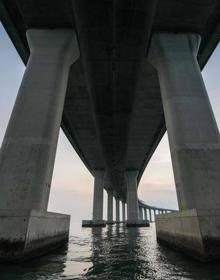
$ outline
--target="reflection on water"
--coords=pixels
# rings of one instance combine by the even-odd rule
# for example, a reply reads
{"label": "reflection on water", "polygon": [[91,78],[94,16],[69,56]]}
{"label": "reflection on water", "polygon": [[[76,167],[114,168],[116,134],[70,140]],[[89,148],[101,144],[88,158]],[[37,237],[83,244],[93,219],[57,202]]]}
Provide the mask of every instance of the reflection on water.
{"label": "reflection on water", "polygon": [[61,279],[67,280],[74,279],[85,280],[96,279],[102,280],[106,279],[135,280],[151,279],[155,280],[174,279],[185,280],[194,279],[205,280],[220,279],[220,263],[208,264],[199,263],[178,253],[158,245],[155,238],[155,230],[153,225],[151,228],[127,228],[122,225],[117,225],[109,226],[103,229],[98,228],[90,229],[80,228],[80,225],[73,225],[73,228],[68,246],[62,249],[45,256],[32,261],[17,265],[0,265],[0,280],[12,280],[16,279],[29,280],[35,279],[40,280],[48,279],[52,280]]}

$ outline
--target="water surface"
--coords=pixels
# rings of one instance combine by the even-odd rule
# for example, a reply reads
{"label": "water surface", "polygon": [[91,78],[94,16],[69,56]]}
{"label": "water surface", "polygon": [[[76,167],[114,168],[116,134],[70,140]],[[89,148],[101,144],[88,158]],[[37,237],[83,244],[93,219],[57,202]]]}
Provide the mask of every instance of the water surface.
{"label": "water surface", "polygon": [[96,279],[103,280],[107,279],[116,280],[142,280],[146,279],[161,280],[165,279],[170,280],[176,279],[187,280],[197,279],[202,280],[220,280],[220,263],[205,264],[193,260],[181,254],[161,246],[156,243],[154,224],[149,228],[127,228],[122,225],[107,226],[103,229],[94,228],[96,229],[83,228],[78,224],[73,224],[70,238],[68,246],[50,254],[32,261],[17,265],[0,265],[0,280],[46,280],[55,280],[59,279],[68,280],[74,279],[85,280]]}

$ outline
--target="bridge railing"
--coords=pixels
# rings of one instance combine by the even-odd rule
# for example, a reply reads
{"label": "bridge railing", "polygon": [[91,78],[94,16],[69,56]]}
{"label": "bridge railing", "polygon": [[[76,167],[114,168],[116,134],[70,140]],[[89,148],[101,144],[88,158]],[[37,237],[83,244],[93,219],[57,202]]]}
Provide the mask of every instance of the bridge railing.
{"label": "bridge railing", "polygon": [[155,216],[158,214],[165,214],[175,212],[178,210],[163,208],[149,205],[144,202],[140,200],[138,201],[139,207],[139,213],[140,219],[150,220],[148,221],[153,222],[155,221]]}

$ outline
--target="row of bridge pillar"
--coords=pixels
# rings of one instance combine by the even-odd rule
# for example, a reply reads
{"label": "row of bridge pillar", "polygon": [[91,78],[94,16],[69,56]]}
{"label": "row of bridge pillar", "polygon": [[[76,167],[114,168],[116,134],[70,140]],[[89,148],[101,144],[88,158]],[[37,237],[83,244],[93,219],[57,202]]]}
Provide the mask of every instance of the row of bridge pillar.
{"label": "row of bridge pillar", "polygon": [[[68,239],[68,235],[70,216],[47,212],[48,203],[57,144],[62,117],[70,67],[79,57],[79,51],[76,36],[73,30],[28,30],[27,35],[30,52],[30,56],[0,151],[0,259],[7,260],[18,259],[25,255],[42,250],[46,247],[55,247],[56,244]],[[202,77],[200,67],[197,60],[197,55],[200,43],[200,38],[199,34],[183,33],[156,33],[152,35],[148,53],[148,60],[154,67],[157,72],[170,148],[180,212],[156,216],[157,236],[158,240],[167,243],[202,259],[211,259],[220,258],[220,239],[220,187],[220,139],[219,132]],[[137,193],[137,171],[129,171],[125,174],[127,181],[127,218],[128,224],[140,224]],[[95,175],[95,181],[93,218],[99,220],[103,210],[102,194],[103,190],[102,178]]]}
{"label": "row of bridge pillar", "polygon": [[153,208],[151,208],[143,206],[139,206],[139,218],[142,220],[149,220],[149,222],[154,222],[155,220],[156,215],[162,214],[166,214],[171,212],[175,212],[174,211],[165,209]]}
{"label": "row of bridge pillar", "polygon": [[[92,220],[84,220],[82,224],[85,227],[101,226],[105,226],[106,224],[119,223],[120,221],[125,222],[129,226],[149,226],[149,221],[153,223],[153,216],[155,218],[156,214],[162,214],[170,212],[171,210],[155,208],[156,207],[152,208],[148,206],[144,206],[143,204],[139,203],[137,192],[137,179],[138,171],[126,171],[127,185],[127,201],[120,200],[119,196],[115,195],[113,189],[107,189],[107,221],[103,220],[103,197],[105,182],[104,178],[105,176],[105,172],[100,170],[94,172],[95,179],[94,182],[93,208]],[[113,201],[115,197],[115,220],[113,220]],[[122,217],[120,217],[120,202],[122,205]],[[127,215],[125,214],[127,209]]]}
{"label": "row of bridge pillar", "polygon": [[[107,202],[107,221],[103,221],[103,197],[105,181],[105,171],[100,170],[96,170],[94,173],[94,184],[93,207],[93,211],[92,220],[84,220],[82,225],[85,227],[101,226],[105,226],[106,222],[110,224],[114,222],[120,222],[120,199],[118,195],[111,189],[107,190],[108,197]],[[126,188],[127,194],[127,201],[122,201],[122,221],[126,220],[127,226],[147,226],[149,225],[148,221],[140,218],[139,205],[137,191],[137,179],[138,171],[126,171],[126,178],[127,184]],[[115,203],[116,209],[115,207],[116,218],[113,222],[113,199],[115,196]],[[127,210],[127,220],[126,217],[126,208]],[[124,206],[127,204],[127,207]]]}

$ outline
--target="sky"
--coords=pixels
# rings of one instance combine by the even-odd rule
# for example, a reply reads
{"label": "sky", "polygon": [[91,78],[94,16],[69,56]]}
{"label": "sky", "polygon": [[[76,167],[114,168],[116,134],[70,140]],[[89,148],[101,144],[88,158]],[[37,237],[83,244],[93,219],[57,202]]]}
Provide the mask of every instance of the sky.
{"label": "sky", "polygon": [[[60,131],[51,190],[48,210],[51,211],[70,214],[72,221],[80,221],[83,219],[90,219],[92,215],[93,185],[93,178],[80,159],[70,144],[61,129]],[[139,198],[148,204],[160,207],[178,209],[171,161],[167,135],[166,133],[157,148],[142,177],[138,190]],[[6,33],[0,22],[0,119],[0,145],[2,141],[21,81],[25,68],[17,52]],[[202,73],[211,103],[219,127],[220,124],[220,46],[219,44]],[[104,190],[104,218],[106,218],[107,198],[106,192]]]}

